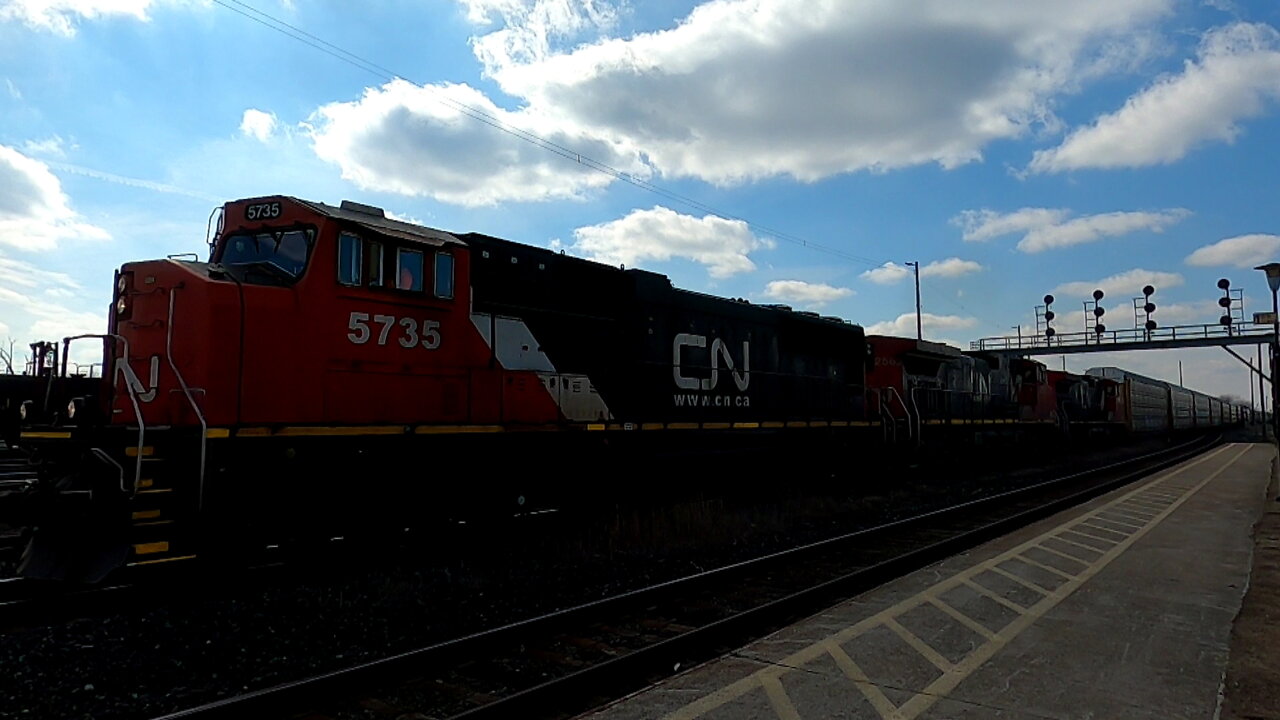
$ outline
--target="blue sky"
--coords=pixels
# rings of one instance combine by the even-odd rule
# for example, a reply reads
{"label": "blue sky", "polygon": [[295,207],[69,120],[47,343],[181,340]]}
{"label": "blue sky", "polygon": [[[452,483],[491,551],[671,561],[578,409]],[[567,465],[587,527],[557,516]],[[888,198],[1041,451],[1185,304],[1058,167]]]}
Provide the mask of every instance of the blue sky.
{"label": "blue sky", "polygon": [[[1034,324],[1033,307],[1047,291],[1060,297],[1063,330],[1079,330],[1083,295],[1101,285],[1111,327],[1132,326],[1131,298],[1151,282],[1162,326],[1215,321],[1218,277],[1246,289],[1246,312],[1263,309],[1267,286],[1253,264],[1280,258],[1276,196],[1280,135],[1280,4],[1231,0],[864,0],[854,1],[370,0],[358,3],[257,0],[0,0],[0,336],[25,342],[104,328],[112,269],[129,260],[202,250],[206,221],[214,205],[238,197],[282,193],[332,203],[351,198],[444,230],[477,231],[669,274],[681,287],[841,315],[876,332],[914,333],[913,290],[902,262],[921,261],[925,335],[959,344]],[[1182,359],[1187,384],[1214,393],[1248,394],[1248,371],[1217,349],[1067,359],[1073,370],[1108,362],[1175,379]],[[670,192],[663,196],[598,172],[465,116],[477,112]],[[361,69],[251,20],[259,10],[380,68]]]}

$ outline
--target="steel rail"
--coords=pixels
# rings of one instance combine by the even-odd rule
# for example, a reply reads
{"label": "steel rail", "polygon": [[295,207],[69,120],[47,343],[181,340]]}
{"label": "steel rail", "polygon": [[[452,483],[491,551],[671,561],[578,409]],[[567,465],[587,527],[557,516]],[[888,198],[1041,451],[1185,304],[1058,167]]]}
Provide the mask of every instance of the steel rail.
{"label": "steel rail", "polygon": [[675,593],[692,593],[713,582],[719,583],[852,540],[866,539],[897,530],[947,520],[1054,487],[1129,470],[1053,500],[779,598],[606,661],[576,671],[459,714],[458,718],[533,717],[551,710],[575,712],[590,709],[579,700],[586,695],[596,700],[621,696],[658,677],[669,675],[677,662],[685,664],[711,658],[724,649],[758,636],[762,627],[772,628],[838,601],[840,597],[873,586],[1185,460],[1215,446],[1220,437],[1202,438],[1174,447],[897,520],[493,628],[388,657],[160,716],[154,720],[206,720],[295,714],[324,700],[357,692],[352,688],[388,685],[396,679],[450,667],[498,645],[520,644],[522,638],[551,634],[559,628],[656,601]]}

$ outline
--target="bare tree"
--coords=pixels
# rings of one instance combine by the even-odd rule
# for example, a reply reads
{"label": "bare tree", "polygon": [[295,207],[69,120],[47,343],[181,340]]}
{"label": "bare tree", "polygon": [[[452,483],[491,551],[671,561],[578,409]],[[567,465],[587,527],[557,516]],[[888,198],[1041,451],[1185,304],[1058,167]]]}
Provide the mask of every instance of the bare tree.
{"label": "bare tree", "polygon": [[14,355],[13,354],[15,342],[11,337],[7,339],[8,348],[0,347],[0,361],[3,365],[7,374],[15,374],[12,363]]}

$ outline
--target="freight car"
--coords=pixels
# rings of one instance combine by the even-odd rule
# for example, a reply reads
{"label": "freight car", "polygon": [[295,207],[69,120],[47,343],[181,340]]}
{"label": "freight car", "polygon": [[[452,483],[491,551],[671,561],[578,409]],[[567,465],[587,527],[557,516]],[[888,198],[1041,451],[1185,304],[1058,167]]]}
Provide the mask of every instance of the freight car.
{"label": "freight car", "polygon": [[166,562],[237,542],[252,546],[340,534],[362,523],[385,527],[421,526],[464,507],[516,508],[544,498],[556,502],[639,486],[660,496],[663,478],[703,476],[712,482],[732,483],[735,458],[782,457],[766,452],[783,444],[810,463],[881,433],[863,411],[867,344],[861,327],[841,320],[679,290],[663,274],[613,267],[479,234],[457,235],[394,220],[379,209],[345,201],[339,208],[278,195],[226,203],[207,263],[173,259],[128,263],[117,273],[108,334],[69,341],[103,343],[106,379],[68,405],[52,426],[28,428],[21,441],[44,458],[45,489],[23,571],[31,576],[95,579],[122,563]]}
{"label": "freight car", "polygon": [[1244,415],[1239,407],[1216,398],[1164,381],[1151,378],[1115,367],[1095,367],[1087,370],[1086,375],[1118,382],[1121,390],[1116,398],[1129,408],[1122,416],[1130,430],[1139,432],[1219,427],[1242,422]]}

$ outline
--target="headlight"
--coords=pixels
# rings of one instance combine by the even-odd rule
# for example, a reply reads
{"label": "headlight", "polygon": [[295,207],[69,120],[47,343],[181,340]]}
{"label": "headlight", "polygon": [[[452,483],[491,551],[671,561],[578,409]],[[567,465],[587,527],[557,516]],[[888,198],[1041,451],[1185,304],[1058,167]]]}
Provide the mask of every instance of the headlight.
{"label": "headlight", "polygon": [[24,421],[28,418],[28,406],[30,403],[30,401],[25,401],[21,403],[19,410],[20,419]]}
{"label": "headlight", "polygon": [[128,308],[127,303],[127,298],[122,295],[118,300],[116,304],[116,310],[118,314],[123,316],[126,312]]}
{"label": "headlight", "polygon": [[118,276],[117,287],[117,291],[119,294],[123,294],[127,288],[127,276],[123,274]]}
{"label": "headlight", "polygon": [[67,409],[67,419],[74,419],[76,412],[76,406],[77,404],[75,400],[71,400],[68,404]]}

